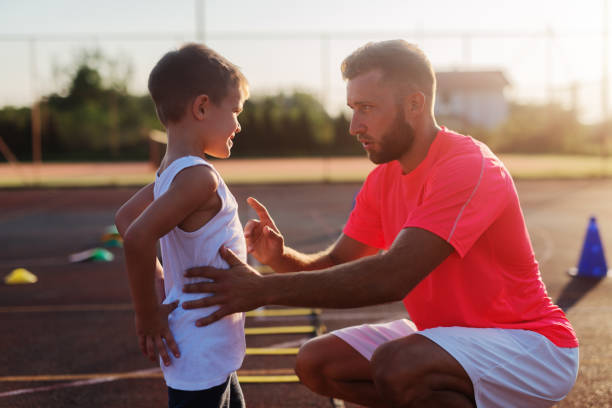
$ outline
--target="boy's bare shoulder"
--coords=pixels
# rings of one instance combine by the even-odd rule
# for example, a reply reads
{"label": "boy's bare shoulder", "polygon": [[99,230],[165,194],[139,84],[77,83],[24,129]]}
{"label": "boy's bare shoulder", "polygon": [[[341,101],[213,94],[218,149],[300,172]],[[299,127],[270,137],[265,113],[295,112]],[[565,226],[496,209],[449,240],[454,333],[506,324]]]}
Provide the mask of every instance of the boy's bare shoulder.
{"label": "boy's bare shoulder", "polygon": [[216,172],[208,166],[204,165],[197,165],[188,167],[180,171],[175,177],[171,185],[170,189],[191,190],[199,194],[206,193],[215,193],[219,185],[219,178]]}

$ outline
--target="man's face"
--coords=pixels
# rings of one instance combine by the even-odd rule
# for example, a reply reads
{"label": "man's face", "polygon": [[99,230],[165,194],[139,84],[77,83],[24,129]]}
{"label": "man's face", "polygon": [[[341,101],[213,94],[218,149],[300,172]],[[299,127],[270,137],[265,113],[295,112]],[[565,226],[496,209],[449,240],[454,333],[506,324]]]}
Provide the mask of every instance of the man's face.
{"label": "man's face", "polygon": [[414,138],[414,130],[410,124],[405,121],[403,106],[396,96],[397,90],[394,86],[381,80],[383,74],[378,70],[373,70],[349,80],[347,84],[347,104],[353,111],[349,132],[355,136],[365,149],[370,160],[377,165],[398,159],[411,149]]}

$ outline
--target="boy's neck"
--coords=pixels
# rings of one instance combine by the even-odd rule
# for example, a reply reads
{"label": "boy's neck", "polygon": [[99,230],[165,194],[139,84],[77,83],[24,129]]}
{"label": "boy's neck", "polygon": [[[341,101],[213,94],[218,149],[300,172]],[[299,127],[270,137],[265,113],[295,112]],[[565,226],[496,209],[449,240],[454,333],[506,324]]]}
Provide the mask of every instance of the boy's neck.
{"label": "boy's neck", "polygon": [[173,125],[168,127],[166,132],[168,141],[166,152],[167,158],[171,161],[184,156],[195,156],[204,157],[204,147],[194,131],[186,127],[178,125]]}

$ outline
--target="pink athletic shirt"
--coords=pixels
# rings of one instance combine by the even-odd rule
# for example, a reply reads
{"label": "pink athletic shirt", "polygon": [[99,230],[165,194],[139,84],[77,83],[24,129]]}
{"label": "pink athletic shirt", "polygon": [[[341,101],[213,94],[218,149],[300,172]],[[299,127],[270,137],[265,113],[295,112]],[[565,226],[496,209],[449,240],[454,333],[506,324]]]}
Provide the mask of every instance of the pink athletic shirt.
{"label": "pink athletic shirt", "polygon": [[[541,277],[512,178],[502,162],[482,143],[472,138],[442,128],[436,136],[425,159],[413,171],[404,175],[398,162],[394,161],[377,166],[368,176],[356,198],[355,206],[344,229],[344,234],[367,245],[382,249],[388,249],[402,228],[415,227],[427,230],[441,237],[454,247],[455,251],[411,291],[403,300],[406,309],[419,330],[442,326],[489,327],[532,330],[545,336],[559,347],[577,347],[578,341],[574,331],[562,310],[551,302]],[[406,273],[410,273],[410,265],[406,265]]]}

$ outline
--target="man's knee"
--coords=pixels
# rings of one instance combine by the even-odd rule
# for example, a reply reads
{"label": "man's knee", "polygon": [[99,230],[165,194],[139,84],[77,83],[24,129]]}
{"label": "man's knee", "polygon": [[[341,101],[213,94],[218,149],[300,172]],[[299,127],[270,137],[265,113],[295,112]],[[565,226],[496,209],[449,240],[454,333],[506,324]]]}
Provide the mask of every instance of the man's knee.
{"label": "man's knee", "polygon": [[324,342],[322,343],[320,338],[307,341],[300,349],[298,353],[295,365],[295,371],[301,382],[313,391],[318,392],[323,391],[325,380],[325,367],[328,362],[325,358]]}
{"label": "man's knee", "polygon": [[[436,391],[444,391],[445,398],[456,396],[461,401],[469,400],[473,394],[471,381],[460,365],[447,353],[434,343],[420,335],[413,335],[386,343],[377,348],[371,359],[371,369],[374,382],[380,394],[397,406],[409,406],[420,401],[427,401],[437,398]],[[464,406],[463,402],[446,406]]]}
{"label": "man's knee", "polygon": [[418,382],[414,379],[415,366],[402,364],[402,363],[412,351],[392,341],[379,346],[375,351],[371,360],[371,370],[374,383],[382,397],[392,402],[394,406],[406,406],[418,397]]}

